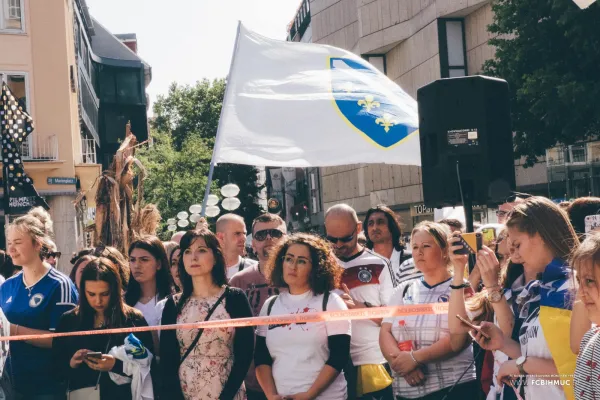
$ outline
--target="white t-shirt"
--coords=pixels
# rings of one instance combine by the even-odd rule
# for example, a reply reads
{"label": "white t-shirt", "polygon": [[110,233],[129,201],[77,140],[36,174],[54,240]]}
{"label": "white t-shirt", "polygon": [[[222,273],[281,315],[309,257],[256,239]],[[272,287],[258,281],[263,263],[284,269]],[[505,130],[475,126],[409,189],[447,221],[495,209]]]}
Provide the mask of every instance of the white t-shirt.
{"label": "white t-shirt", "polygon": [[146,304],[144,304],[138,301],[135,305],[134,308],[140,311],[143,315],[145,319],[149,326],[156,326],[160,325],[162,314],[166,301],[161,301],[157,302],[157,298],[156,296]]}
{"label": "white t-shirt", "polygon": [[245,269],[258,264],[258,262],[249,258],[244,258],[240,256],[237,263],[231,267],[227,267],[227,279],[229,280],[238,272],[242,270],[242,269],[240,269],[242,263],[244,263],[244,267],[243,269]]}
{"label": "white t-shirt", "polygon": [[[314,383],[329,357],[328,336],[344,334],[351,335],[351,326],[350,321],[339,321],[270,326],[263,325],[258,327],[257,332],[259,336],[266,337],[266,344],[273,360],[272,369],[273,378],[279,395],[284,396],[306,392]],[[269,315],[297,314],[323,311],[323,295],[315,295],[310,291],[300,295],[292,295],[288,293],[282,293],[276,298]],[[347,396],[347,386],[343,371],[316,399],[339,400],[345,400]],[[331,292],[327,305],[327,311],[347,310],[346,303],[337,295]],[[261,309],[260,316],[266,316],[268,307],[272,300],[267,300]]]}
{"label": "white t-shirt", "polygon": [[[425,383],[421,386],[411,387],[405,380],[394,372],[394,395],[409,398],[420,398],[458,383],[465,383],[476,379],[476,370],[473,361],[472,347],[469,346],[456,356],[445,360],[426,364]],[[433,345],[441,339],[450,335],[447,314],[440,314],[436,315],[422,315],[385,318],[383,322],[392,324],[392,334],[398,343],[407,340],[413,341],[415,350]],[[390,306],[437,303],[449,301],[452,278],[431,287],[421,277],[404,283],[397,287],[389,303]],[[404,328],[399,322],[404,320]],[[408,286],[407,291],[403,290]]]}
{"label": "white t-shirt", "polygon": [[[339,263],[345,269],[341,281],[349,288],[352,298],[360,302],[368,302],[374,307],[387,305],[395,286],[392,269],[388,260],[366,248],[349,259]],[[379,345],[379,338],[380,326],[368,319],[355,320],[352,325],[353,333],[351,343],[351,356],[354,366],[373,364],[382,364],[386,362]]]}

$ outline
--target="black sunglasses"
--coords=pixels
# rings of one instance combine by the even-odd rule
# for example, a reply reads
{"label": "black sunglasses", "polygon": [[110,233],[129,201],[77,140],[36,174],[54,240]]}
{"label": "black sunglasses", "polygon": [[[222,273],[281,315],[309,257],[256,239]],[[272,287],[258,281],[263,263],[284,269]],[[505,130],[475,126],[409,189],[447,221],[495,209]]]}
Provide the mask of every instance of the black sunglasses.
{"label": "black sunglasses", "polygon": [[340,241],[343,243],[347,243],[353,240],[353,239],[355,235],[354,233],[348,236],[339,238],[327,235],[326,238],[329,242],[336,244],[339,240]]}
{"label": "black sunglasses", "polygon": [[533,197],[533,195],[525,193],[515,192],[513,192],[510,196],[505,199],[505,203],[514,203],[517,198],[525,200],[526,199]]}
{"label": "black sunglasses", "polygon": [[273,239],[278,239],[282,237],[284,233],[280,230],[276,229],[264,229],[266,230],[261,230],[256,232],[253,236],[257,241],[263,241],[267,239],[267,236],[269,236]]}
{"label": "black sunglasses", "polygon": [[53,257],[56,258],[60,258],[62,254],[61,252],[49,252],[47,256],[47,258]]}

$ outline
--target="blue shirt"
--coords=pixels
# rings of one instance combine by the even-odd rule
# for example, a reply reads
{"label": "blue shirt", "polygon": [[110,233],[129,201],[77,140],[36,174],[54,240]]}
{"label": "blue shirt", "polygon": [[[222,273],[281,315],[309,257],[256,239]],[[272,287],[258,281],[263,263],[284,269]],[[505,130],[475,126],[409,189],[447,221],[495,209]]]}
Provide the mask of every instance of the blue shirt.
{"label": "blue shirt", "polygon": [[[78,301],[78,296],[75,286],[68,277],[55,269],[50,269],[45,276],[32,286],[26,287],[22,271],[10,278],[0,286],[0,307],[10,323],[33,329],[51,331],[55,329],[62,314],[74,308]],[[52,371],[52,362],[51,349],[40,348],[21,341],[15,341],[10,344],[10,354],[5,370],[11,377],[16,391],[25,395],[46,394],[55,393],[59,384],[54,378]]]}

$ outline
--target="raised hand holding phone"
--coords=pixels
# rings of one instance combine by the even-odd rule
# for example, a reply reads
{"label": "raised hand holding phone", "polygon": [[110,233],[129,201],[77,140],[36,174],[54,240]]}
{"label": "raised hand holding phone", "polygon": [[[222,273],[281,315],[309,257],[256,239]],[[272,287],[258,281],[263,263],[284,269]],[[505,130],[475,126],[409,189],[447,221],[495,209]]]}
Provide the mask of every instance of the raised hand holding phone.
{"label": "raised hand holding phone", "polygon": [[481,331],[481,329],[477,326],[475,325],[471,322],[457,314],[456,317],[457,318],[465,325],[470,328],[477,331],[485,338],[489,340],[490,338],[491,337],[487,334]]}
{"label": "raised hand holding phone", "polygon": [[452,236],[450,236],[448,240],[449,252],[449,257],[452,264],[454,268],[454,276],[460,280],[464,277],[464,273],[465,267],[468,261],[468,254],[463,252],[464,246],[460,237],[460,232],[454,232]]}
{"label": "raised hand holding phone", "polygon": [[[504,335],[501,329],[494,324],[490,322],[482,322],[480,326],[476,327],[478,329],[472,329],[469,333],[472,338],[485,350],[489,350],[492,351],[497,350],[501,350],[504,346]],[[484,336],[484,334],[488,336],[489,339]]]}

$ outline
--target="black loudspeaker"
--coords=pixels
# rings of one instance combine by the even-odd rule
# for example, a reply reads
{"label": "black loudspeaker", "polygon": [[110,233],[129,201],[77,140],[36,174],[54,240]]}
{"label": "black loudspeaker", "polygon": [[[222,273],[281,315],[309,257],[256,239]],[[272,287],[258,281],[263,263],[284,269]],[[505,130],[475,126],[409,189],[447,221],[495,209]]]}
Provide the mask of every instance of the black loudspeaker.
{"label": "black loudspeaker", "polygon": [[481,76],[471,76],[438,80],[419,89],[417,93],[420,124],[419,129],[422,166],[422,176],[424,200],[426,206],[436,208],[447,206],[461,205],[461,195],[459,187],[456,166],[458,162],[463,193],[466,200],[479,205],[490,205],[502,203],[515,189],[515,174],[508,85],[504,80]]}

